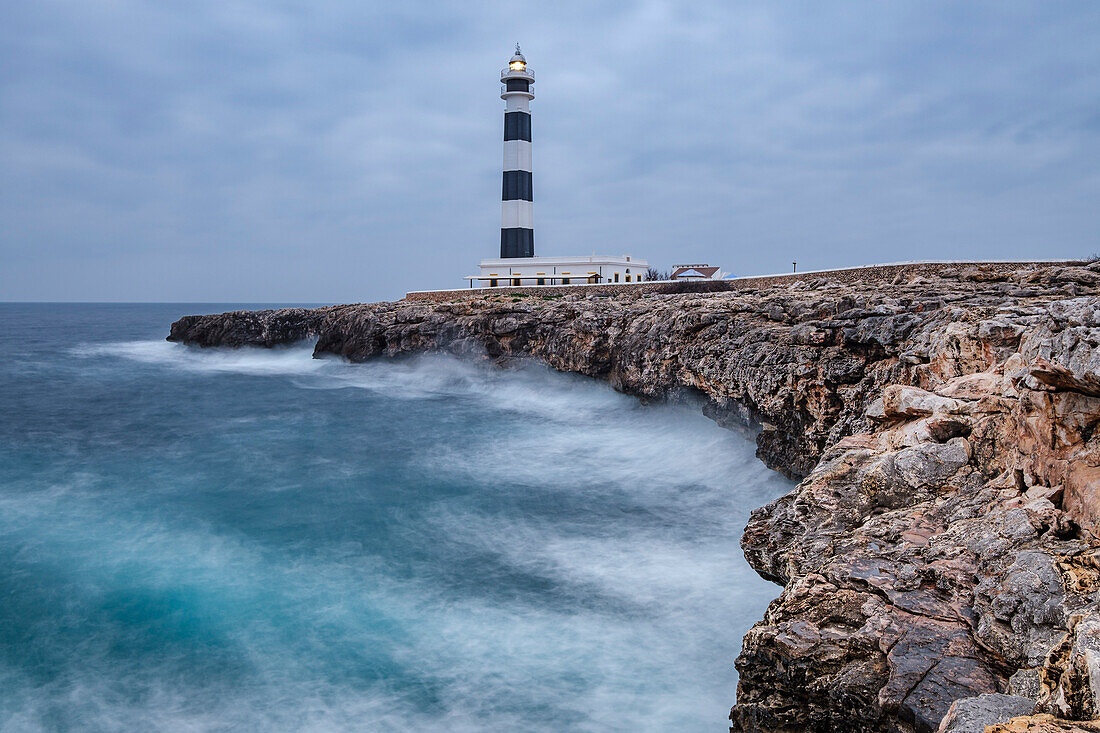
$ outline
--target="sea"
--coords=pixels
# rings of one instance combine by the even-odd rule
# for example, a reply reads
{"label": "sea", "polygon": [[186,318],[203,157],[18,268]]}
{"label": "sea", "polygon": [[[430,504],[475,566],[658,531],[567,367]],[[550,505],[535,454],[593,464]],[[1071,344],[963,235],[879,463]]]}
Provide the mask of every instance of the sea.
{"label": "sea", "polygon": [[313,359],[310,344],[278,349],[206,350],[165,342],[171,322],[183,315],[263,306],[244,304],[2,304],[0,308],[0,731],[722,731],[734,697],[740,639],[780,590],[748,568],[738,543],[750,511],[792,489],[792,484],[757,461],[750,437],[716,426],[691,401],[644,405],[601,382],[529,363],[504,367],[435,355],[354,365],[335,358]]}

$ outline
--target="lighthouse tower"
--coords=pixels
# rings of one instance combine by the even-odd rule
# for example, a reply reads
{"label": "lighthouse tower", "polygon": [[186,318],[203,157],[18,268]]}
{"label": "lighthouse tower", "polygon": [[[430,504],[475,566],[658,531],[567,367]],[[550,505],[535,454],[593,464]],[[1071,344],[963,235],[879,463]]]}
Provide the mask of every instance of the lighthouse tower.
{"label": "lighthouse tower", "polygon": [[501,71],[501,98],[506,101],[505,113],[500,258],[534,257],[533,228],[532,162],[531,123],[529,103],[534,97],[531,87],[535,79],[517,42],[515,52],[507,67]]}
{"label": "lighthouse tower", "polygon": [[479,274],[464,276],[470,287],[485,287],[580,286],[604,284],[645,283],[648,261],[627,255],[605,255],[595,254],[576,256],[535,256],[533,234],[532,156],[530,102],[535,97],[531,89],[534,77],[518,44],[508,66],[501,71],[501,98],[506,101],[505,111],[500,258],[482,259],[479,264]]}

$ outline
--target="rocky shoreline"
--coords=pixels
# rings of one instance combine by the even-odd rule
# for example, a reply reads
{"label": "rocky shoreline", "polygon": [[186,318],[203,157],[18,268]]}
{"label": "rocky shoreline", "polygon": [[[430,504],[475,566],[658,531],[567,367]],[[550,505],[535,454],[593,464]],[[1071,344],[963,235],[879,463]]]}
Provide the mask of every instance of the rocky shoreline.
{"label": "rocky shoreline", "polygon": [[441,302],[397,302],[184,317],[173,324],[169,340],[204,346],[273,346],[316,338],[315,355],[333,354],[355,361],[438,350],[499,361],[533,357],[555,368],[607,380],[617,389],[647,399],[663,399],[681,390],[697,391],[708,398],[707,413],[721,423],[755,426],[759,456],[768,466],[803,480],[793,492],[754,512],[741,541],[751,566],[784,589],[746,638],[737,665],[741,678],[731,720],[734,731],[979,731],[998,723],[996,730],[1100,730],[1083,722],[1100,716],[1100,540],[1100,266],[1003,265],[946,267],[922,274],[899,272],[890,282],[820,277],[714,293],[623,292],[588,295],[463,294]]}

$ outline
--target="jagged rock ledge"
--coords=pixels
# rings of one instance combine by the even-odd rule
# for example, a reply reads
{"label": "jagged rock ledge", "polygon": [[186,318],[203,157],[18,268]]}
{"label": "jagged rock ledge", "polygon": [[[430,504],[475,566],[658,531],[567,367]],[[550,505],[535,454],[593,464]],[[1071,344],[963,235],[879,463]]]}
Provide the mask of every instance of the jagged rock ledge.
{"label": "jagged rock ledge", "polygon": [[753,513],[741,543],[753,568],[784,589],[745,638],[737,666],[741,676],[731,729],[744,731],[972,731],[999,723],[997,730],[1098,730],[1079,722],[1100,716],[1100,541],[1100,274],[1100,266],[1021,266],[946,268],[926,276],[901,272],[890,282],[811,278],[763,288],[701,294],[622,293],[611,296],[478,294],[435,303],[398,302],[184,317],[173,324],[169,340],[205,346],[279,345],[316,337],[315,355],[337,354],[353,361],[438,350],[493,359],[535,358],[559,369],[605,379],[622,391],[655,400],[687,388],[706,394],[713,418],[756,425],[759,456],[771,467],[804,480],[789,494]]}

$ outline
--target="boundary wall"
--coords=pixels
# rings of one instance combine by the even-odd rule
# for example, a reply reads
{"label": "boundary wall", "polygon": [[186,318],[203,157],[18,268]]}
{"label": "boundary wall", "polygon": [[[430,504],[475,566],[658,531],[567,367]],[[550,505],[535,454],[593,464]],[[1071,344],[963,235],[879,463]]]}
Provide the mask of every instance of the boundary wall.
{"label": "boundary wall", "polygon": [[628,296],[633,295],[726,292],[781,286],[796,282],[826,279],[838,283],[885,281],[889,282],[899,278],[910,280],[916,277],[974,275],[977,279],[994,278],[1001,274],[1026,269],[1056,266],[1084,265],[1082,260],[1057,260],[1029,261],[914,261],[792,273],[739,277],[720,280],[686,281],[653,281],[638,283],[611,283],[546,286],[504,286],[493,288],[466,288],[407,292],[404,301],[441,302],[496,296],[514,297],[533,296]]}

